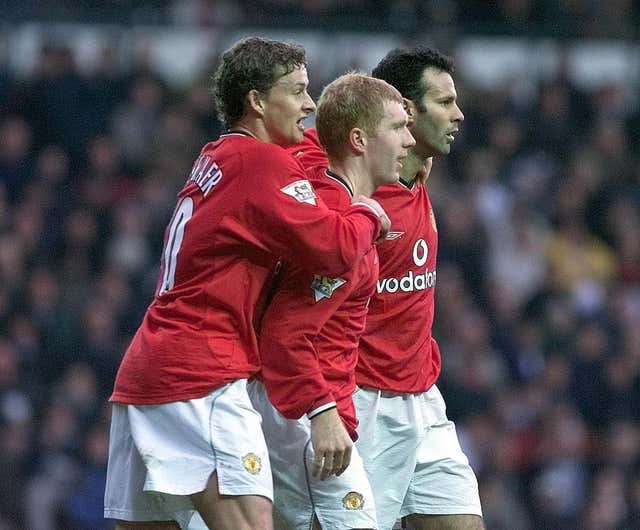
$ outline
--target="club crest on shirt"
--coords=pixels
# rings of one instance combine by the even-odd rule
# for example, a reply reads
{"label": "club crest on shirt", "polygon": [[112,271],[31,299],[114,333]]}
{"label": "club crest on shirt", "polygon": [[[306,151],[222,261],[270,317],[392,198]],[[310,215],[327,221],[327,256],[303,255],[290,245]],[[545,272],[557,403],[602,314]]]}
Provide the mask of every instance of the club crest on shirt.
{"label": "club crest on shirt", "polygon": [[250,452],[246,454],[246,455],[242,457],[242,462],[245,469],[249,473],[254,475],[260,473],[261,469],[261,461],[260,457],[255,454]]}
{"label": "club crest on shirt", "polygon": [[280,189],[282,192],[294,198],[299,202],[315,205],[317,205],[316,200],[316,196],[310,182],[306,180],[298,180]]}
{"label": "club crest on shirt", "polygon": [[344,496],[342,500],[343,506],[348,510],[359,510],[363,509],[364,503],[364,499],[363,495],[355,491],[351,491]]}
{"label": "club crest on shirt", "polygon": [[345,279],[339,278],[331,278],[323,276],[315,275],[310,287],[314,292],[315,301],[317,302],[324,298],[330,298],[335,290],[347,282]]}
{"label": "club crest on shirt", "polygon": [[391,231],[389,232],[388,232],[385,238],[387,240],[393,240],[398,239],[403,236],[406,233],[402,231]]}

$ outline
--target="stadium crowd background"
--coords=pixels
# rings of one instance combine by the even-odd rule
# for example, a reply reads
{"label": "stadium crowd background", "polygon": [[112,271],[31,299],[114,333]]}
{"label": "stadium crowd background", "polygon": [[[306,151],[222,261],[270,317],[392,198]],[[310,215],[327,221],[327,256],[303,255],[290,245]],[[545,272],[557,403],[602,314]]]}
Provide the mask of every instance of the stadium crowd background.
{"label": "stadium crowd background", "polygon": [[[456,78],[465,121],[449,158],[436,160],[429,183],[440,234],[435,333],[444,355],[440,385],[478,478],[487,527],[492,530],[549,529],[618,530],[640,528],[640,117],[637,85],[616,78],[588,90],[574,83],[564,67],[525,98],[507,86],[492,90],[468,86],[460,64]],[[101,510],[108,444],[108,397],[118,363],[153,294],[164,229],[183,181],[202,144],[220,133],[207,85],[213,62],[194,81],[178,90],[168,85],[143,55],[128,62],[107,45],[89,72],[77,70],[73,48],[58,39],[38,48],[35,68],[26,75],[12,69],[6,55],[0,54],[0,530],[108,529]],[[400,30],[407,44],[432,43],[437,28],[440,51],[450,52],[461,33],[518,34],[525,28],[533,34],[554,37],[625,37],[631,45],[640,33],[638,2],[502,0],[487,10],[484,2],[422,2],[415,0],[334,2],[330,0],[239,2],[206,0],[81,2],[25,0],[3,6],[3,20],[187,24],[216,31],[225,25],[300,26],[312,14],[319,27]],[[348,66],[338,63],[320,79],[310,67],[314,93]]]}

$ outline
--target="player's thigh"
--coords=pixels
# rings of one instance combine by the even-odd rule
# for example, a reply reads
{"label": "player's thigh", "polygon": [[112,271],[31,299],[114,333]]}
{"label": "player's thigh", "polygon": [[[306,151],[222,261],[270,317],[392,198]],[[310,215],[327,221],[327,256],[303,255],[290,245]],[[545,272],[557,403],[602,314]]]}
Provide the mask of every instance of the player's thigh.
{"label": "player's thigh", "polygon": [[274,512],[281,521],[278,528],[290,530],[309,530],[316,515],[322,528],[375,528],[375,505],[364,467],[358,452],[354,448],[351,463],[340,477],[333,476],[323,481],[312,476],[313,448],[311,443],[310,422],[306,417],[295,420],[285,419],[270,403],[264,387],[260,382],[250,383],[250,393],[253,404],[262,416],[262,427],[267,441],[274,482]]}
{"label": "player's thigh", "polygon": [[[175,520],[184,528],[195,510],[189,496],[205,490],[212,474],[218,473],[218,493],[231,496],[256,495],[272,499],[273,494],[271,474],[267,450],[260,424],[260,415],[253,409],[246,391],[246,381],[239,380],[217,390],[203,398],[154,406],[114,406],[112,437],[105,504],[105,516],[115,519],[139,522]],[[127,434],[125,427],[131,428]]]}
{"label": "player's thigh", "polygon": [[310,428],[306,419],[290,420],[282,416],[269,401],[264,385],[258,381],[253,381],[247,386],[253,405],[262,417],[262,427],[268,448],[273,478],[274,494],[274,511],[277,530],[309,529],[313,515],[313,506],[307,483],[304,455],[306,445],[310,438]]}
{"label": "player's thigh", "polygon": [[161,494],[145,491],[145,483],[148,475],[146,466],[134,442],[128,412],[128,405],[113,404],[109,445],[109,455],[104,502],[104,514],[106,518],[117,520],[122,528],[152,528],[159,524],[161,528],[180,528],[175,521],[186,522],[193,507],[187,498],[172,496],[165,503]]}
{"label": "player's thigh", "polygon": [[256,495],[241,495],[237,496],[221,495],[219,491],[219,486],[215,472],[211,477],[206,489],[201,492],[191,495],[191,499],[198,512],[210,530],[272,530],[273,526],[271,500],[265,497]]}
{"label": "player's thigh", "polygon": [[404,500],[401,513],[403,517],[418,514],[433,516],[475,515],[482,516],[477,480],[466,456],[462,451],[453,422],[447,420],[444,402],[436,386],[421,396],[423,408],[423,422],[427,426],[424,436],[416,453],[416,465],[410,485]]}
{"label": "player's thigh", "polygon": [[401,511],[402,504],[414,473],[416,460],[416,452],[421,440],[421,414],[415,400],[399,394],[382,396],[380,392],[367,389],[359,389],[353,396],[359,421],[358,433],[359,438],[356,444],[364,463],[374,495],[376,505],[378,528],[388,530],[392,528]]}
{"label": "player's thigh", "polygon": [[486,530],[482,518],[477,515],[464,514],[456,515],[433,515],[415,514],[405,518],[406,528],[409,530]]}
{"label": "player's thigh", "polygon": [[[375,502],[373,493],[370,483],[357,447],[352,449],[351,462],[345,471],[339,476],[331,476],[323,481],[311,475],[307,477],[310,493],[312,497],[315,514],[322,528],[326,530],[335,528],[356,529],[363,529],[378,528]],[[305,456],[307,468],[311,470],[311,464],[315,456],[312,446],[309,442]]]}
{"label": "player's thigh", "polygon": [[147,468],[146,489],[176,496],[187,496],[203,491],[207,486],[212,474],[216,472],[219,493],[225,495],[261,495],[272,499],[272,480],[267,449],[260,423],[260,414],[253,408],[247,393],[245,380],[238,380],[223,387],[202,398],[151,407],[129,407],[133,438]]}

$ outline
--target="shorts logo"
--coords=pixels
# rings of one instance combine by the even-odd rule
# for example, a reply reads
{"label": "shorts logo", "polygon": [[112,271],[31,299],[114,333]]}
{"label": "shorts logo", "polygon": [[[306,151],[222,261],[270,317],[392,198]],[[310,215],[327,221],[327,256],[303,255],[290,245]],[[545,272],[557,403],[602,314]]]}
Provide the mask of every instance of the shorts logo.
{"label": "shorts logo", "polygon": [[348,510],[359,510],[363,509],[364,504],[364,500],[363,495],[355,491],[351,491],[345,495],[342,501],[344,507]]}
{"label": "shorts logo", "polygon": [[324,276],[314,275],[314,279],[311,285],[311,288],[314,292],[315,301],[317,302],[324,298],[330,298],[335,290],[347,282],[345,279],[339,278],[329,278]]}
{"label": "shorts logo", "polygon": [[260,473],[261,469],[261,461],[260,457],[253,453],[249,453],[242,457],[242,462],[245,469],[249,473],[254,475]]}
{"label": "shorts logo", "polygon": [[299,202],[315,205],[317,205],[316,200],[316,196],[310,182],[306,180],[298,180],[280,189],[282,192],[294,198]]}

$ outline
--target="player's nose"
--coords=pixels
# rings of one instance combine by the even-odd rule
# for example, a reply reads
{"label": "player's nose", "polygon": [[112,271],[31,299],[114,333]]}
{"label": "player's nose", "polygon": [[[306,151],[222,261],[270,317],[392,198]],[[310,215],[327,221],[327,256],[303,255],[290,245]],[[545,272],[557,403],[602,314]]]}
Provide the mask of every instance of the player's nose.
{"label": "player's nose", "polygon": [[303,109],[309,113],[311,113],[315,112],[316,108],[316,104],[308,93],[306,93],[306,96],[303,105]]}
{"label": "player's nose", "polygon": [[464,122],[465,117],[458,105],[457,106],[457,102],[455,105],[455,112],[453,121],[461,123],[463,120]]}
{"label": "player's nose", "polygon": [[405,133],[403,137],[403,147],[406,149],[413,147],[416,143],[415,139],[411,133],[406,127],[405,129]]}

